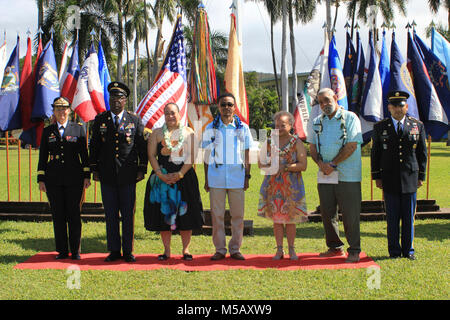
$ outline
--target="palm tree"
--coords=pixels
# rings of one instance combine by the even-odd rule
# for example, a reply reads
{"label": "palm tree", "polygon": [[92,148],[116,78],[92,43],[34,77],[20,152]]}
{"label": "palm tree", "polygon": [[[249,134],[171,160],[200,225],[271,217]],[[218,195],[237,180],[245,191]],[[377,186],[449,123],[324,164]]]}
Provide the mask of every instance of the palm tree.
{"label": "palm tree", "polygon": [[49,5],[50,4],[50,0],[36,0],[36,2],[38,9],[38,28],[42,26],[44,22],[44,18],[45,10]]}
{"label": "palm tree", "polygon": [[394,20],[394,6],[398,8],[400,13],[404,16],[406,16],[406,4],[407,0],[349,0],[347,4],[347,16],[352,20],[351,33],[353,37],[354,23],[355,17],[361,20],[365,23],[368,23],[369,11],[371,6],[376,5],[381,12],[383,19],[388,22]]}
{"label": "palm tree", "polygon": [[443,0],[445,1],[437,0],[428,0],[429,5],[430,9],[433,13],[438,13],[438,11],[441,5],[442,5],[447,9],[448,15],[448,21],[447,30],[450,31],[450,0]]}
{"label": "palm tree", "polygon": [[106,15],[109,16],[117,15],[117,23],[118,29],[116,42],[117,58],[117,72],[116,81],[122,81],[122,73],[123,71],[122,66],[123,62],[124,40],[124,13],[128,4],[131,0],[90,0],[95,2],[99,1],[99,2],[103,3],[103,7]]}
{"label": "palm tree", "polygon": [[271,45],[272,61],[274,73],[275,83],[277,93],[279,102],[281,105],[281,95],[279,86],[277,69],[275,52],[274,41],[274,35],[273,31],[275,23],[280,20],[282,16],[281,13],[281,0],[246,0],[249,1],[258,2],[262,2],[266,8],[266,9],[270,16],[270,31]]}
{"label": "palm tree", "polygon": [[[147,56],[147,85],[148,89],[150,89],[151,83],[151,78],[150,59],[149,43],[148,36],[148,31],[147,24],[145,24],[145,31],[144,29],[145,36],[145,44]],[[145,0],[144,1],[144,17],[145,21],[149,21],[148,20],[147,1]]]}
{"label": "palm tree", "polygon": [[[216,72],[224,73],[227,64],[228,48],[227,49],[228,38],[226,34],[219,31],[211,30],[210,36],[211,40],[210,44],[212,53],[215,59],[217,65],[216,68]],[[187,69],[190,69],[191,55],[193,44],[193,28],[189,26],[184,26],[184,30],[185,46],[186,55]]]}
{"label": "palm tree", "polygon": [[183,16],[188,23],[188,25],[192,28],[195,22],[197,11],[199,6],[201,2],[200,0],[179,0],[179,5],[182,12]]}
{"label": "palm tree", "polygon": [[298,88],[296,70],[296,51],[295,47],[294,26],[294,18],[296,23],[300,22],[305,24],[312,20],[314,16],[316,9],[316,4],[321,2],[319,0],[290,0],[291,2],[288,7],[289,17],[290,43],[291,52],[292,70],[292,84],[293,108],[294,110],[298,103],[297,94]]}
{"label": "palm tree", "polygon": [[72,5],[76,5],[80,6],[81,21],[80,26],[81,28],[78,33],[79,47],[79,53],[80,57],[84,57],[89,47],[91,40],[90,33],[92,29],[96,30],[97,36],[101,30],[102,38],[102,43],[105,53],[107,62],[111,65],[113,60],[111,39],[116,40],[117,34],[117,25],[109,18],[104,13],[101,0],[89,1],[70,0],[68,1],[51,1],[46,13],[42,28],[44,32],[42,40],[45,44],[51,37],[50,31],[53,26],[54,32],[53,37],[53,44],[57,61],[61,59],[64,41],[64,30],[69,31],[72,39],[75,40],[77,35],[75,30],[67,30],[67,23],[69,16],[68,11],[68,7]]}
{"label": "palm tree", "polygon": [[142,2],[138,2],[134,8],[133,13],[130,19],[125,23],[126,38],[130,40],[134,38],[134,47],[135,55],[134,53],[133,87],[133,101],[134,111],[137,107],[137,86],[138,80],[137,73],[138,75],[139,53],[139,42],[145,40],[145,31],[147,27],[146,12],[145,14],[146,5]]}
{"label": "palm tree", "polygon": [[282,53],[281,76],[281,110],[285,111],[289,111],[288,104],[288,74],[286,57],[287,53],[286,34],[287,22],[288,12],[287,5],[286,1],[282,1],[281,5],[282,9]]}
{"label": "palm tree", "polygon": [[159,67],[158,55],[158,51],[159,51],[162,38],[162,29],[163,23],[165,18],[168,18],[169,21],[173,23],[175,20],[176,7],[177,1],[175,0],[156,0],[153,5],[149,4],[152,11],[155,23],[157,29],[157,33],[154,50],[154,59],[152,75],[153,79],[157,75]]}

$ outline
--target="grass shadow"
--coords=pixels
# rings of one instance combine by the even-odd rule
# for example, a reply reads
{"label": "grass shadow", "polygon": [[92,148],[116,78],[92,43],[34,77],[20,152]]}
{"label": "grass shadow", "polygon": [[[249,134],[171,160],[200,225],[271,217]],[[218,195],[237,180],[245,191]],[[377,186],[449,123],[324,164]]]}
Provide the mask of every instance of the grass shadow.
{"label": "grass shadow", "polygon": [[29,259],[32,256],[26,255],[0,255],[0,264],[4,265],[5,264],[18,264],[23,262]]}
{"label": "grass shadow", "polygon": [[[296,232],[296,238],[309,239],[313,238],[316,239],[324,239],[325,235],[323,227],[301,225],[297,227]],[[269,226],[265,227],[254,227],[254,236],[274,236],[273,227]],[[367,232],[361,231],[361,237],[381,238],[385,238],[386,234],[382,232]],[[346,234],[341,229],[339,235],[344,239]],[[342,223],[339,224],[342,226]]]}
{"label": "grass shadow", "polygon": [[446,240],[450,238],[450,221],[444,224],[440,223],[432,223],[415,225],[414,230],[415,228],[414,236],[420,238],[426,238],[427,240],[434,241],[439,240],[437,241],[442,241]]}
{"label": "grass shadow", "polygon": [[[32,250],[40,252],[50,252],[55,251],[55,242],[54,238],[28,238],[26,239],[21,239],[11,240],[7,241],[15,244],[19,246],[25,250]],[[81,251],[84,253],[107,252],[106,241],[107,240],[100,236],[98,237],[87,237],[81,238]]]}

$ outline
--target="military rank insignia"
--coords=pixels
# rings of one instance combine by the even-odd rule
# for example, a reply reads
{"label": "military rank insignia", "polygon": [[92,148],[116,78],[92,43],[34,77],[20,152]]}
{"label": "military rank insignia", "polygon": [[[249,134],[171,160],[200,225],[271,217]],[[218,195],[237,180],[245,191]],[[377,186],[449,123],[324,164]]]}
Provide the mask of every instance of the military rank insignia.
{"label": "military rank insignia", "polygon": [[55,142],[56,141],[56,137],[54,133],[51,133],[51,134],[48,139],[48,142]]}

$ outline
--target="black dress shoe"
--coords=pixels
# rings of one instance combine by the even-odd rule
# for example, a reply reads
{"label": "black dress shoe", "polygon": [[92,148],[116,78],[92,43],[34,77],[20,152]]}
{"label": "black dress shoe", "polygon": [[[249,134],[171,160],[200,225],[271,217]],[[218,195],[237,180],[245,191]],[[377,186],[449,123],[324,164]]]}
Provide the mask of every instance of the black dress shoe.
{"label": "black dress shoe", "polygon": [[408,255],[407,255],[404,257],[410,260],[416,260],[416,258],[414,254],[410,254]]}
{"label": "black dress shoe", "polygon": [[55,258],[55,259],[60,260],[69,258],[68,254],[66,253],[59,253]]}
{"label": "black dress shoe", "polygon": [[232,254],[229,256],[233,259],[238,260],[245,260],[245,257],[239,252],[237,252]]}
{"label": "black dress shoe", "polygon": [[106,258],[104,261],[107,262],[111,262],[121,259],[122,257],[120,253],[121,252],[111,252]]}
{"label": "black dress shoe", "polygon": [[397,259],[402,257],[399,255],[390,255],[391,256],[388,258],[392,259]]}
{"label": "black dress shoe", "polygon": [[220,260],[225,259],[225,255],[221,254],[220,252],[216,252],[210,259],[210,260],[215,261],[216,261]]}
{"label": "black dress shoe", "polygon": [[78,254],[72,254],[71,257],[72,260],[81,260],[80,254],[76,253]]}
{"label": "black dress shoe", "polygon": [[136,260],[133,254],[124,254],[124,258],[125,262],[136,262]]}

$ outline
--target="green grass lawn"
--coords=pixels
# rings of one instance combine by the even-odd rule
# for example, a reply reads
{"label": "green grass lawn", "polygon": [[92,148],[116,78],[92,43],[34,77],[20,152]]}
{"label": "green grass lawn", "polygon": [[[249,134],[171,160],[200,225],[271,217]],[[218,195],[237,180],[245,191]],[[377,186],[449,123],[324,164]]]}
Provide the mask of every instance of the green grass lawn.
{"label": "green grass lawn", "polygon": [[[41,251],[54,251],[52,222],[28,222],[0,221],[0,299],[150,299],[154,300],[229,299],[275,300],[302,299],[449,299],[449,275],[448,268],[450,239],[450,224],[448,220],[430,220],[416,220],[414,245],[419,260],[413,261],[402,259],[392,260],[388,259],[385,221],[361,222],[361,248],[381,267],[380,289],[368,288],[372,273],[367,269],[278,271],[274,269],[192,272],[164,269],[149,271],[81,271],[81,289],[68,289],[67,284],[68,274],[63,270],[14,270],[14,266]],[[262,177],[257,167],[253,165],[251,186],[246,195],[246,218],[254,221],[255,236],[244,236],[242,254],[265,254],[276,253],[271,222],[256,215],[257,204]],[[429,199],[435,199],[440,207],[450,207],[450,196],[449,192],[450,170],[447,162],[450,158],[450,148],[443,143],[432,143]],[[158,234],[144,230],[142,210],[145,181],[138,184],[135,234],[135,254],[161,253],[163,248]],[[318,252],[326,249],[322,223],[307,223],[298,225],[296,244],[297,252]],[[83,223],[82,253],[95,252],[106,252],[105,223]],[[304,175],[308,207],[311,212],[318,204],[318,200],[315,179],[318,167],[308,158],[309,166]],[[191,254],[214,254],[214,247],[210,236],[192,236]],[[11,150],[10,167],[11,186],[10,201],[18,201],[17,150]],[[7,200],[5,154],[4,150],[0,150],[0,201]],[[363,156],[363,200],[370,200],[369,157]],[[35,174],[37,153],[32,152],[33,175],[32,182],[33,201],[39,201]],[[181,254],[181,238],[176,234],[172,241],[172,254]],[[22,200],[28,201],[28,180],[24,177],[21,182]],[[21,172],[28,172],[28,153],[21,151]],[[204,207],[209,208],[208,194],[201,190]],[[197,170],[201,187],[204,180],[202,167],[198,165]],[[419,190],[418,199],[426,197],[426,185]],[[87,194],[87,200],[92,202],[94,189],[92,185]],[[381,199],[380,190],[374,190],[374,200]]]}

